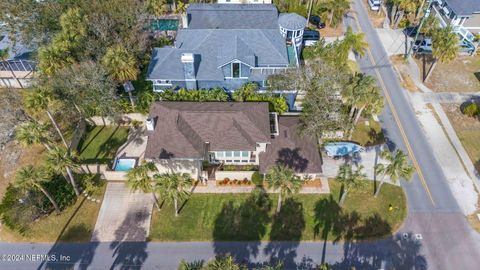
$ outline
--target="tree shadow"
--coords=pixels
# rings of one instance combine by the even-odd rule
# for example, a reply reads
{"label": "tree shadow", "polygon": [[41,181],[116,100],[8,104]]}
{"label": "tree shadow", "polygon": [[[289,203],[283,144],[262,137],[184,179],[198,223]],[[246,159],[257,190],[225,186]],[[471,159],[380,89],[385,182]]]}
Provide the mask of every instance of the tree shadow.
{"label": "tree shadow", "polygon": [[[79,148],[81,149],[78,149],[79,154],[82,154],[95,139],[103,130],[105,127],[106,126],[101,126],[100,130],[99,128],[98,130],[88,142],[83,141],[87,138],[82,138],[79,144]],[[86,133],[88,134],[89,132],[93,131],[93,128],[91,127],[87,127]],[[86,145],[83,144],[86,143]]]}
{"label": "tree shadow", "polygon": [[296,147],[298,148],[291,149],[293,148],[283,148],[278,151],[278,157],[276,161],[276,164],[280,162],[284,164],[297,172],[304,172],[308,166],[309,160],[303,157],[299,152],[300,152],[300,148]]}
{"label": "tree shadow", "polygon": [[[255,257],[258,255],[260,242],[267,232],[267,225],[270,221],[270,217],[269,213],[271,209],[272,202],[269,196],[263,188],[255,188],[244,202],[237,206],[230,201],[223,205],[222,209],[214,221],[214,229],[213,233],[215,254],[219,255],[226,254],[232,254],[236,260],[244,260],[248,261],[251,254]],[[222,243],[222,241],[247,241],[234,246],[227,243]]]}
{"label": "tree shadow", "polygon": [[274,215],[270,234],[270,241],[264,249],[265,254],[270,257],[270,261],[274,263],[278,261],[282,261],[283,265],[286,269],[297,268],[295,260],[297,256],[296,250],[300,241],[306,225],[304,214],[303,205],[299,202],[292,198],[288,198],[284,202],[280,211]]}
{"label": "tree shadow", "polygon": [[327,242],[329,239],[329,235],[333,233],[334,241],[338,241],[340,239],[340,235],[337,231],[338,228],[335,225],[341,216],[342,211],[336,200],[335,200],[331,194],[328,198],[324,198],[320,200],[315,204],[314,213],[314,219],[315,223],[314,228],[314,235],[315,239],[320,234],[323,241],[322,257],[321,262],[324,263],[326,254]]}
{"label": "tree shadow", "polygon": [[125,219],[119,228],[115,232],[115,237],[118,241],[113,241],[110,245],[110,249],[114,250],[113,255],[115,259],[110,268],[111,269],[119,268],[124,269],[140,268],[143,264],[148,256],[146,249],[147,245],[145,241],[147,234],[146,230],[141,226],[149,216],[148,209],[144,209],[140,212],[137,211],[128,213]]}

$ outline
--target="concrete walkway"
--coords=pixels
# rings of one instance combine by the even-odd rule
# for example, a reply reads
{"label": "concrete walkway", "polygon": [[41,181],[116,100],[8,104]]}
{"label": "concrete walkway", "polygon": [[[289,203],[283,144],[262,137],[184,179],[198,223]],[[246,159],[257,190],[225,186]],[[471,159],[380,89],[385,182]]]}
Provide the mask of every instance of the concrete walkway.
{"label": "concrete walkway", "polygon": [[438,92],[436,93],[432,92],[428,92],[426,93],[422,93],[423,98],[424,102],[429,103],[452,103],[461,104],[468,101],[475,100],[479,100],[480,98],[480,93],[478,92],[468,92],[464,93],[460,92]]}
{"label": "concrete walkway", "polygon": [[153,206],[153,200],[151,194],[139,193],[131,193],[126,187],[124,183],[108,183],[101,208],[97,220],[94,231],[92,235],[92,241],[98,241],[102,242],[111,241],[119,242],[128,241],[145,241],[149,233],[150,223]]}
{"label": "concrete walkway", "polygon": [[136,129],[134,128],[130,128],[127,141],[121,146],[117,152],[117,158],[122,156],[127,157],[135,157],[141,159],[143,159],[145,153],[147,142],[148,137],[146,135],[146,130],[143,126]]}

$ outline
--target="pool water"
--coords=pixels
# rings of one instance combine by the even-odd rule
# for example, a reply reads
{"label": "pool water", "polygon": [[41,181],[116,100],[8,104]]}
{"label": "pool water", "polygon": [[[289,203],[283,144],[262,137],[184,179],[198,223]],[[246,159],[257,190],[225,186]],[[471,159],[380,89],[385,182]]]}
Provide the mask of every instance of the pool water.
{"label": "pool water", "polygon": [[179,21],[174,19],[158,19],[156,20],[152,20],[150,23],[150,30],[155,31],[174,31],[178,29]]}
{"label": "pool water", "polygon": [[127,171],[135,167],[136,161],[135,159],[117,159],[115,164],[114,169],[116,171]]}

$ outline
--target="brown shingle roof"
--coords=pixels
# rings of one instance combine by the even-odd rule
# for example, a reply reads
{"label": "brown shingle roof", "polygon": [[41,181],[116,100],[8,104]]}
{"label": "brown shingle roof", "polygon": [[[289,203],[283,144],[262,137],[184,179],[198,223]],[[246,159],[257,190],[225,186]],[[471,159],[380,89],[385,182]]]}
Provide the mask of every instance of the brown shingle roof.
{"label": "brown shingle roof", "polygon": [[268,103],[260,102],[229,103],[225,102],[169,102],[163,101],[153,104],[150,110],[149,117],[155,119],[155,130],[148,133],[148,139],[145,157],[151,159],[158,158],[162,159],[175,158],[203,158],[205,142],[209,142],[211,151],[230,150],[255,150],[256,142],[270,142],[270,136]]}
{"label": "brown shingle roof", "polygon": [[265,173],[276,164],[280,162],[285,164],[289,167],[293,169],[298,173],[319,174],[322,172],[321,165],[321,160],[317,145],[316,140],[306,135],[302,136],[299,135],[297,129],[299,122],[299,116],[279,116],[278,121],[279,135],[272,139],[271,140],[271,144],[267,146],[267,151],[261,154],[260,155],[260,172]]}

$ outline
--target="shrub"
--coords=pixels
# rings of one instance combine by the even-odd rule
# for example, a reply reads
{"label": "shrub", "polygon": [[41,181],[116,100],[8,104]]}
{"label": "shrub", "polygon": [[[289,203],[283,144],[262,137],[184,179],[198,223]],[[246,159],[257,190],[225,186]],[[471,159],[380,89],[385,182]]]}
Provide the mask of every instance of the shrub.
{"label": "shrub", "polygon": [[473,117],[479,114],[479,110],[478,105],[474,102],[473,102],[464,107],[462,111],[463,114],[469,116],[469,117]]}
{"label": "shrub", "polygon": [[255,171],[252,175],[252,182],[257,186],[262,186],[263,184],[263,175],[261,174],[257,171]]}

